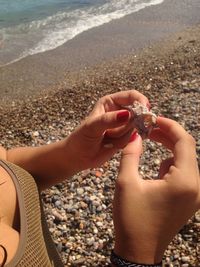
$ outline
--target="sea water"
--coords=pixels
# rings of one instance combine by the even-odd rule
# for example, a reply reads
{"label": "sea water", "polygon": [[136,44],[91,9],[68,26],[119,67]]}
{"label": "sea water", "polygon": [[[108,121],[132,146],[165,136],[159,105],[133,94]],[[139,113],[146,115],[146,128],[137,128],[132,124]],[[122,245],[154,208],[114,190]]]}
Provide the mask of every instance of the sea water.
{"label": "sea water", "polygon": [[55,49],[82,32],[109,22],[114,19],[118,19],[124,16],[138,11],[146,7],[162,3],[165,0],[0,0],[0,66],[5,65],[18,60],[24,57],[49,50]]}

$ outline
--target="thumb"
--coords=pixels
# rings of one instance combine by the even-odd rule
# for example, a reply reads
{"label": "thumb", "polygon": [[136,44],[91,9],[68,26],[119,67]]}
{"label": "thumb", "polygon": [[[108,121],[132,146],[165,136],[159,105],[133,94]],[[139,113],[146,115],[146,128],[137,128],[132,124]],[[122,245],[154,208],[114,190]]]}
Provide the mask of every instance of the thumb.
{"label": "thumb", "polygon": [[136,131],[132,136],[130,141],[127,146],[123,149],[122,154],[118,179],[119,179],[124,182],[132,180],[134,178],[135,180],[140,177],[139,176],[138,168],[139,166],[140,157],[142,153],[142,139],[138,133]]}

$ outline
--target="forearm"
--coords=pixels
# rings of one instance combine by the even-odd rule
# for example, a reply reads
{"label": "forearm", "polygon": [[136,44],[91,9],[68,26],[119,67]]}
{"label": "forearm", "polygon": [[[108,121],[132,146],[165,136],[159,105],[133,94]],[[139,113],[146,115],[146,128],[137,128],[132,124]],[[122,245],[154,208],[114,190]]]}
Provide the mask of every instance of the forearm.
{"label": "forearm", "polygon": [[44,189],[51,186],[63,181],[64,179],[69,177],[79,171],[78,167],[76,166],[76,162],[71,151],[68,150],[68,139],[64,139],[64,140],[51,144],[38,147],[23,147],[11,149],[7,151],[7,160],[23,168],[33,175],[40,189]]}

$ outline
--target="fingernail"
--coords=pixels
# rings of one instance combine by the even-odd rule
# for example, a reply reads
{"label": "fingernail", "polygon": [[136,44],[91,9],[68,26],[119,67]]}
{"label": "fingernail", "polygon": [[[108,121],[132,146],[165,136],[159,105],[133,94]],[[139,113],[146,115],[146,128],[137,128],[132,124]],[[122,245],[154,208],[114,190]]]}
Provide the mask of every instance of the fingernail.
{"label": "fingernail", "polygon": [[117,115],[117,121],[120,122],[124,122],[128,120],[129,116],[129,111],[127,110],[125,111],[120,111]]}
{"label": "fingernail", "polygon": [[129,142],[133,142],[138,138],[139,134],[136,132],[134,132],[131,136]]}

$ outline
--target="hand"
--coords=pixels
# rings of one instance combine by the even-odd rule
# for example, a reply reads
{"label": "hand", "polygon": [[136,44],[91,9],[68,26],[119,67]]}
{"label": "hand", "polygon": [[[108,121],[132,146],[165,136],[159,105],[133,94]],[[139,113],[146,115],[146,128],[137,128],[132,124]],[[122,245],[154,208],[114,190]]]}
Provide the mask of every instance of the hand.
{"label": "hand", "polygon": [[86,119],[66,140],[66,154],[70,154],[70,166],[73,170],[75,172],[85,169],[99,166],[112,157],[117,150],[124,147],[128,142],[133,131],[130,119],[131,115],[129,111],[121,109],[121,106],[130,105],[136,100],[147,106],[149,103],[147,98],[140,93],[134,90],[120,92],[102,97],[96,104],[92,112]]}
{"label": "hand", "polygon": [[128,144],[123,150],[118,178],[116,182],[116,187],[114,199],[114,208],[113,212],[116,237],[114,250],[116,254],[130,261],[147,264],[159,263],[162,259],[165,250],[173,238],[188,220],[200,207],[200,185],[199,172],[196,159],[195,143],[193,138],[177,123],[169,119],[159,117],[157,120],[158,128],[153,131],[150,137],[153,140],[159,142],[172,151],[173,157],[164,161],[160,166],[159,180],[142,180],[138,172],[139,159],[142,152],[142,142],[139,135],[134,141]]}
{"label": "hand", "polygon": [[60,141],[47,145],[36,147],[21,147],[8,150],[8,151],[0,149],[0,154],[9,161],[25,169],[33,176],[34,176],[40,190],[45,189],[60,182],[82,170],[99,166],[112,157],[117,150],[124,147],[128,142],[131,134],[133,130],[133,126],[130,119],[132,115],[126,110],[121,109],[123,105],[131,105],[136,100],[147,106],[149,105],[148,99],[140,93],[134,90],[130,90],[113,94],[103,97],[98,101],[90,115],[82,123],[70,136]]}

